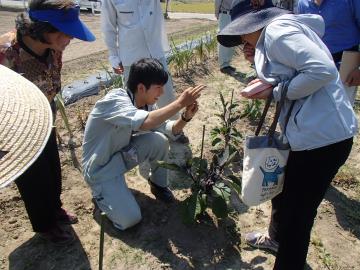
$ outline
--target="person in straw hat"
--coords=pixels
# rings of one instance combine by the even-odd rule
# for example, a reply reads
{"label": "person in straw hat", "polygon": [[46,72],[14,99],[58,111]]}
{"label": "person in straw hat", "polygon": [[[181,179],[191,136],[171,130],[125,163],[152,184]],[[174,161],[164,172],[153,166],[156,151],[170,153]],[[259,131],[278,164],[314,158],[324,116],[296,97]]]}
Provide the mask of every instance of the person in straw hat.
{"label": "person in straw hat", "polygon": [[265,248],[277,252],[274,269],[303,270],[305,266],[311,231],[317,210],[332,179],[346,160],[352,148],[353,138],[357,131],[357,120],[329,51],[321,39],[325,29],[323,19],[318,15],[294,15],[285,10],[267,4],[257,9],[253,9],[249,1],[244,1],[233,7],[232,22],[216,36],[221,44],[228,47],[243,46],[246,58],[254,62],[258,77],[257,82],[271,84],[272,87],[249,97],[255,99],[264,99],[271,95],[278,101],[281,95],[279,84],[289,83],[284,106],[282,108],[279,123],[283,131],[286,113],[292,108],[285,134],[291,147],[286,169],[283,191],[272,200],[272,209],[270,225],[267,233],[253,232],[246,235],[245,240],[254,247]]}
{"label": "person in straw hat", "polygon": [[[16,20],[16,31],[7,33],[0,38],[0,63],[19,73],[39,87],[48,100],[55,114],[54,96],[61,90],[61,79],[60,75],[62,64],[62,53],[73,38],[77,38],[86,41],[94,41],[95,37],[79,18],[79,7],[71,0],[30,0],[28,13],[19,15]],[[37,160],[15,181],[23,200],[34,231],[39,233],[42,237],[56,244],[66,244],[73,240],[74,236],[60,225],[64,224],[72,224],[77,222],[77,217],[68,213],[63,209],[60,197],[61,191],[61,168],[56,139],[55,129],[53,129],[44,150]]]}

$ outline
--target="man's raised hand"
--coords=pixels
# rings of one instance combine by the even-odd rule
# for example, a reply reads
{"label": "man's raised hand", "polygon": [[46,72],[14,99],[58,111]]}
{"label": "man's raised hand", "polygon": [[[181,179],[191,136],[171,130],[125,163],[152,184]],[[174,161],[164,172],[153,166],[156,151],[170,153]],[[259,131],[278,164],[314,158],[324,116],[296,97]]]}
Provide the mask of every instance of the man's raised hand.
{"label": "man's raised hand", "polygon": [[181,107],[186,107],[192,104],[200,97],[201,93],[201,92],[205,87],[205,85],[197,85],[199,86],[191,87],[187,88],[180,96],[178,99],[178,100],[181,105]]}

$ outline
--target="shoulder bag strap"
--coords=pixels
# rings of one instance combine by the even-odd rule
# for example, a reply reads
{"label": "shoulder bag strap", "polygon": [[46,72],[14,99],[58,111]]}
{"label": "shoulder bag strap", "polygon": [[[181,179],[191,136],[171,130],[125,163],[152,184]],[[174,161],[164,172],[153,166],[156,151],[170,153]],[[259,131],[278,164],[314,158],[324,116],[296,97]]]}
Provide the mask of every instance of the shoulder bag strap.
{"label": "shoulder bag strap", "polygon": [[266,103],[261,116],[256,130],[255,132],[255,136],[258,136],[265,120],[268,110],[273,99],[273,94],[271,93],[268,98],[267,97]]}

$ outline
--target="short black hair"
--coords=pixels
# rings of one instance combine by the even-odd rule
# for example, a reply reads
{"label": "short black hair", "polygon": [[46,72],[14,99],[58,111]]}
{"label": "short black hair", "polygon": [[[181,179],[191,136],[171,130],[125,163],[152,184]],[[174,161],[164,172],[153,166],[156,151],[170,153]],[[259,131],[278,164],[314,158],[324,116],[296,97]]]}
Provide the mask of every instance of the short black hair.
{"label": "short black hair", "polygon": [[[49,23],[35,20],[33,20],[29,17],[27,13],[23,13],[18,15],[15,21],[17,33],[22,36],[29,36],[35,40],[38,40],[44,43],[49,44],[44,37],[44,33],[50,33],[59,32],[59,30],[54,27]],[[29,5],[29,10],[36,10],[59,9],[64,9],[64,10],[72,8],[76,6],[76,3],[72,0],[30,0]]]}
{"label": "short black hair", "polygon": [[155,84],[160,85],[165,85],[168,80],[168,74],[159,60],[150,58],[144,58],[135,62],[131,65],[129,74],[127,82],[127,87],[132,93],[136,92],[138,84],[140,83],[144,84],[145,88],[149,89],[151,85]]}

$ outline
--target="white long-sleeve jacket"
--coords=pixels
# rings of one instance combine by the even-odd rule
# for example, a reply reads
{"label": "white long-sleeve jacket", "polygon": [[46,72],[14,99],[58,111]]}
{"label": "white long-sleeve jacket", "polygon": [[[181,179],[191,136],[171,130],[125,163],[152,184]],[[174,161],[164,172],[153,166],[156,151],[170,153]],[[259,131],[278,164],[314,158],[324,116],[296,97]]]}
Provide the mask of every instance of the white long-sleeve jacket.
{"label": "white long-sleeve jacket", "polygon": [[[355,114],[345,91],[338,72],[328,49],[321,39],[325,30],[325,25],[321,16],[311,14],[297,15],[287,14],[276,18],[264,28],[256,45],[255,58],[256,71],[260,79],[271,84],[276,85],[282,81],[291,80],[279,121],[282,128],[284,127],[285,118],[293,101],[295,102],[286,129],[286,136],[293,151],[300,151],[313,149],[336,143],[354,136],[357,132],[358,126]],[[279,101],[282,89],[276,86],[273,90],[274,99]]]}
{"label": "white long-sleeve jacket", "polygon": [[113,67],[118,67],[120,62],[125,66],[130,66],[133,62],[145,57],[157,58],[158,59],[164,57],[165,52],[169,50],[169,46],[164,26],[164,19],[159,0],[102,0],[101,26],[105,42],[109,51],[109,61]]}

